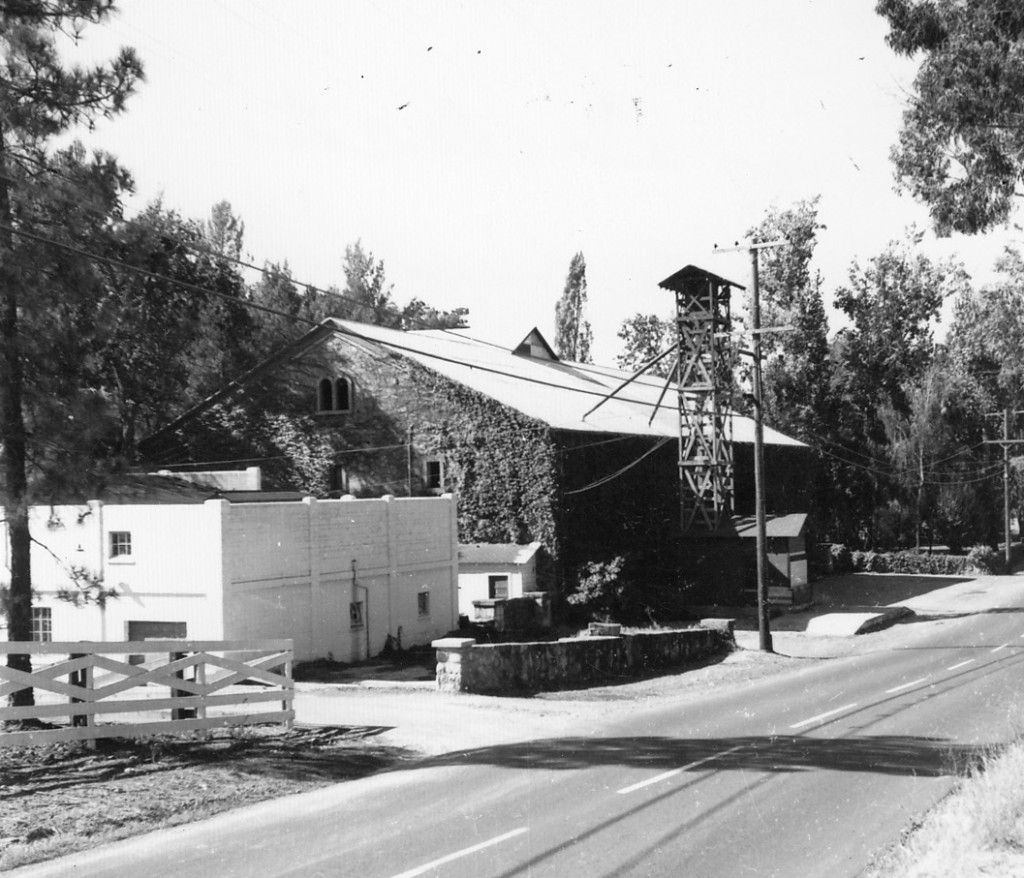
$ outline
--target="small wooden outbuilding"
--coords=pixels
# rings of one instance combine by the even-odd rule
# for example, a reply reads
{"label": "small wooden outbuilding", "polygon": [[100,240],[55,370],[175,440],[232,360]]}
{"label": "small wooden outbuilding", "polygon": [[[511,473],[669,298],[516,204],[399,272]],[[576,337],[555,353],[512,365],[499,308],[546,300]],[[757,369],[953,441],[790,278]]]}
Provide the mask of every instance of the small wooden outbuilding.
{"label": "small wooden outbuilding", "polygon": [[[768,598],[775,604],[798,605],[809,603],[811,598],[806,541],[807,514],[799,513],[766,518]],[[756,521],[754,517],[745,517],[735,521],[737,534],[751,545],[756,554]]]}

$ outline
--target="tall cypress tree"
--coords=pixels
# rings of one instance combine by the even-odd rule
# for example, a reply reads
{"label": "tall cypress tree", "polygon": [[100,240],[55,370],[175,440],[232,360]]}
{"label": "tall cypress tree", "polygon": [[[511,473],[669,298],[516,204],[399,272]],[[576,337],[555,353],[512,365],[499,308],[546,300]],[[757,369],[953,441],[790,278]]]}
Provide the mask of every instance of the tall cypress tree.
{"label": "tall cypress tree", "polygon": [[586,263],[582,252],[577,252],[572,259],[562,296],[556,304],[556,324],[555,349],[560,358],[582,363],[592,363],[590,351],[593,337],[589,322],[583,317],[587,298]]}
{"label": "tall cypress tree", "polygon": [[[31,640],[31,539],[28,520],[30,440],[27,413],[33,394],[45,394],[48,389],[28,380],[32,338],[50,327],[34,323],[30,315],[41,313],[37,282],[41,269],[37,260],[43,251],[27,235],[39,232],[37,206],[55,196],[64,200],[69,223],[77,200],[91,200],[95,194],[92,184],[105,177],[115,188],[127,180],[110,161],[78,162],[74,174],[63,171],[50,150],[53,140],[79,124],[92,125],[96,119],[119,114],[142,75],[142,66],[131,49],[124,49],[109,63],[87,68],[64,65],[56,44],[62,35],[77,36],[87,25],[102,23],[114,10],[113,0],[8,0],[0,6],[0,359],[0,426],[3,502],[10,546],[10,579],[7,606],[9,640]],[[72,302],[81,289],[74,267],[64,265],[46,278],[49,284],[64,286],[59,294]],[[32,669],[29,655],[9,655],[8,666],[26,671]],[[32,690],[23,690],[11,698],[14,704],[32,704]],[[62,237],[60,229],[46,228],[47,237]]]}

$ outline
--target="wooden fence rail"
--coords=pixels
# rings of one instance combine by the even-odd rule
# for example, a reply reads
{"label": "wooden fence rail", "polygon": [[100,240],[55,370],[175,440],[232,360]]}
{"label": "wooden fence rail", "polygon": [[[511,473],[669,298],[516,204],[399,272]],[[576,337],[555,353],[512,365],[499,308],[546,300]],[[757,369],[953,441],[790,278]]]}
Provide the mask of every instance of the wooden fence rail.
{"label": "wooden fence rail", "polygon": [[[36,705],[20,707],[0,706],[0,728],[10,721],[35,721],[44,727],[0,731],[0,747],[27,746],[112,737],[130,737],[266,723],[281,723],[289,728],[294,718],[293,644],[292,640],[224,641],[155,640],[134,642],[0,642],[0,704],[20,690],[33,689]],[[33,668],[30,673],[5,666],[7,654],[31,655]]]}

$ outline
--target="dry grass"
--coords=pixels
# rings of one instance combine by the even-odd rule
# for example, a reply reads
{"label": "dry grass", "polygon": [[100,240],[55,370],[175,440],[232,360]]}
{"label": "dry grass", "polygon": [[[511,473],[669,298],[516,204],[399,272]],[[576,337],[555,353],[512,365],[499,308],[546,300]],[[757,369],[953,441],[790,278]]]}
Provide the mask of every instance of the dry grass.
{"label": "dry grass", "polygon": [[380,771],[412,756],[408,752],[374,742],[377,729],[333,727],[285,731],[272,726],[190,737],[162,736],[136,740],[110,739],[100,741],[96,750],[66,745],[18,749],[0,749],[0,871],[62,855],[137,834],[209,817],[221,812],[276,797],[306,791]]}
{"label": "dry grass", "polygon": [[1024,874],[1024,740],[1019,740],[1003,750],[982,755],[971,765],[952,792],[893,848],[881,855],[861,878],[970,878],[975,875],[990,878],[1022,878]]}

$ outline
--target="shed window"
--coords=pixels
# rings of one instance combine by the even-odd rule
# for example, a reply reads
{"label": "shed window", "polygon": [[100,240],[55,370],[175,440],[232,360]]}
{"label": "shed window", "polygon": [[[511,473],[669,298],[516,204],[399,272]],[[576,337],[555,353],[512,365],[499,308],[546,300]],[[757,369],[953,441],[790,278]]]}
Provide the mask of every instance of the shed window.
{"label": "shed window", "polygon": [[317,412],[322,413],[343,413],[352,411],[352,383],[350,378],[342,376],[333,379],[326,377],[320,379],[317,385]]}
{"label": "shed window", "polygon": [[111,559],[120,558],[130,558],[132,555],[132,545],[131,532],[125,531],[112,531],[109,535],[109,541],[110,549],[109,556]]}
{"label": "shed window", "polygon": [[508,587],[509,581],[507,576],[492,575],[488,577],[488,595],[490,599],[508,599]]}
{"label": "shed window", "polygon": [[430,616],[430,596],[429,591],[423,591],[418,593],[417,594],[417,601],[418,615],[421,617]]}

